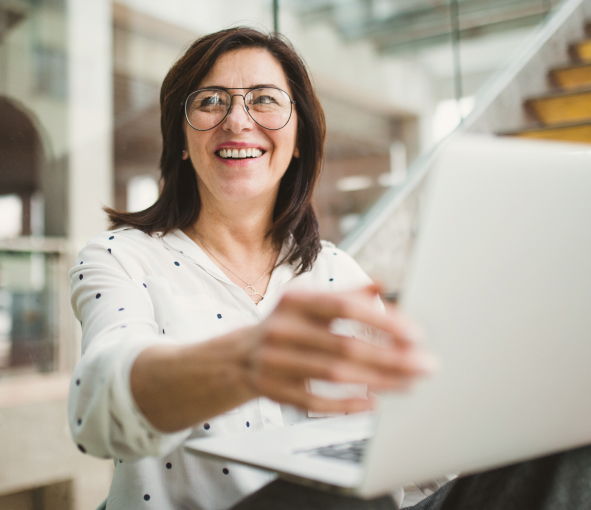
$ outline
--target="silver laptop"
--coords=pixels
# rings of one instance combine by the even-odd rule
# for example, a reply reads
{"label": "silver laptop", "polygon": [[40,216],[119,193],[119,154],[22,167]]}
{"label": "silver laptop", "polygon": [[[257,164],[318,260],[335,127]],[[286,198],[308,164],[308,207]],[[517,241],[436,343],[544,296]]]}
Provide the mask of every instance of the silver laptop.
{"label": "silver laptop", "polygon": [[591,443],[591,406],[587,405],[591,380],[591,146],[471,136],[454,140],[439,153],[430,180],[421,228],[400,306],[423,325],[428,334],[427,344],[442,362],[438,374],[417,384],[410,393],[381,395],[377,413],[327,419],[286,428],[249,433],[247,442],[240,436],[198,439],[185,443],[192,453],[222,458],[277,472],[282,478],[369,498],[390,492],[396,487],[453,473],[468,473]]}

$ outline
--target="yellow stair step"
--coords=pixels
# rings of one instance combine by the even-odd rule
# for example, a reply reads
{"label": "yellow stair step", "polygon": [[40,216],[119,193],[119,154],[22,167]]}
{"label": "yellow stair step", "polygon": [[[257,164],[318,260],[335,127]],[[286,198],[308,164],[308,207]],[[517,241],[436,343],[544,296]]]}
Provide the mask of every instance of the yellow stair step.
{"label": "yellow stair step", "polygon": [[591,120],[591,88],[587,88],[566,92],[560,92],[548,94],[537,98],[533,98],[525,101],[525,105],[533,115],[535,115],[539,121],[546,125],[553,124],[563,124]]}
{"label": "yellow stair step", "polygon": [[587,39],[580,42],[571,45],[569,49],[571,55],[573,59],[583,62],[591,62],[591,39]]}
{"label": "yellow stair step", "polygon": [[525,129],[513,132],[501,133],[501,136],[510,136],[562,141],[591,144],[591,122],[580,123],[566,124],[558,126]]}
{"label": "yellow stair step", "polygon": [[549,74],[551,81],[558,86],[564,89],[576,89],[584,87],[591,87],[591,62],[584,64],[575,64],[559,68],[552,69]]}

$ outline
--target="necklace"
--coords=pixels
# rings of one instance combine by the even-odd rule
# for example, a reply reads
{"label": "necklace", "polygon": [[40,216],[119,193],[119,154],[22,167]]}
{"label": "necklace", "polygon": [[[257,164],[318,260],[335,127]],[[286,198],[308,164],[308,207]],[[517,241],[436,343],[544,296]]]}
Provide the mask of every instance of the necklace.
{"label": "necklace", "polygon": [[202,239],[197,233],[194,227],[192,225],[191,229],[194,234],[199,240],[205,249],[218,263],[241,281],[246,284],[246,288],[245,286],[244,291],[251,299],[255,296],[260,296],[262,301],[264,295],[258,292],[254,286],[257,283],[265,276],[274,269],[273,263],[273,259],[271,259],[271,263],[267,270],[255,281],[251,283],[248,282],[242,278],[220,261],[212,252],[207,246]]}

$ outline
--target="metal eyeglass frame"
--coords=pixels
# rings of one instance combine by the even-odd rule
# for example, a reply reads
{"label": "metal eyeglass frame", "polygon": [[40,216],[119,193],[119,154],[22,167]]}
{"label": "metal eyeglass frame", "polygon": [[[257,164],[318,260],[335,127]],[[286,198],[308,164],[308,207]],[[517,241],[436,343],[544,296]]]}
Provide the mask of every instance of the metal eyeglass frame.
{"label": "metal eyeglass frame", "polygon": [[[218,87],[198,89],[195,91],[190,93],[182,104],[180,105],[184,107],[185,119],[191,128],[198,131],[208,131],[220,125],[228,117],[233,105],[233,98],[238,96],[242,97],[245,110],[250,118],[258,125],[263,128],[269,130],[279,130],[286,126],[290,119],[293,111],[293,105],[296,103],[286,91],[277,87],[267,86],[262,87],[246,88],[224,88]],[[187,109],[187,101],[191,95],[204,90],[214,91],[218,90],[228,93],[229,90],[248,90],[247,94],[230,94],[230,103],[225,115],[216,125],[206,129],[199,129],[194,127],[189,120]],[[245,100],[245,96],[255,90],[260,90],[262,89],[274,89],[282,92],[289,98],[290,106],[290,111],[289,116],[284,125],[278,128],[268,128],[257,122],[251,114]]]}

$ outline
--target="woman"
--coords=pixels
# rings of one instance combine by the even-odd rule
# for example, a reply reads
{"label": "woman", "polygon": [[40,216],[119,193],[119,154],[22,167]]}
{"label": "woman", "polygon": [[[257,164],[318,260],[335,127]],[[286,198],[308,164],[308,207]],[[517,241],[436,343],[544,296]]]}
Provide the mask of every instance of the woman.
{"label": "woman", "polygon": [[[71,273],[73,308],[83,327],[82,357],[75,371],[70,394],[69,413],[72,434],[81,452],[115,460],[116,469],[107,504],[109,510],[153,507],[161,509],[226,509],[271,480],[268,475],[248,468],[186,455],[181,444],[188,438],[284,426],[327,414],[363,411],[371,407],[365,384],[372,390],[405,388],[416,377],[430,371],[431,359],[416,346],[416,330],[392,308],[384,315],[377,297],[378,289],[347,254],[319,240],[318,225],[310,200],[320,172],[325,131],[324,116],[301,59],[286,41],[248,28],[234,28],[198,39],[168,73],[161,90],[163,149],[161,161],[163,192],[153,207],[135,214],[108,210],[114,229],[88,242]],[[387,334],[380,346],[360,340],[377,328]]]}

